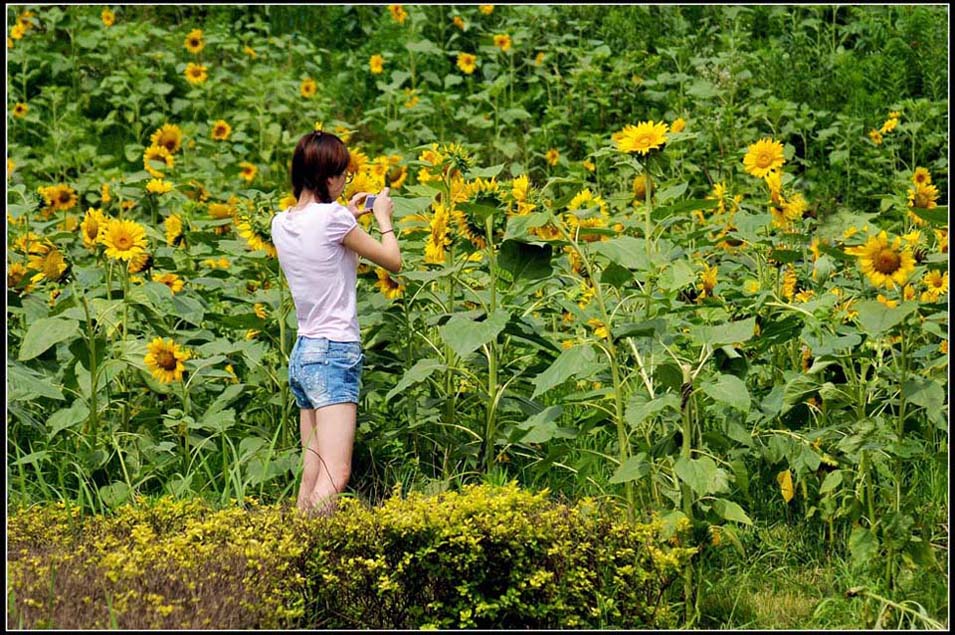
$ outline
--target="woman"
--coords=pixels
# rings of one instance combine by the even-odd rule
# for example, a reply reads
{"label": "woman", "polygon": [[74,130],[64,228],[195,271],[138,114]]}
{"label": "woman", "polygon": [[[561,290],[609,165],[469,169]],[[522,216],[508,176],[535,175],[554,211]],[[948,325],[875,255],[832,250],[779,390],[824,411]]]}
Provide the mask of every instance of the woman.
{"label": "woman", "polygon": [[[297,203],[272,219],[272,238],[296,308],[298,335],[289,359],[289,384],[300,410],[300,426],[304,468],[296,506],[302,511],[326,516],[334,511],[337,494],[344,490],[349,479],[356,423],[359,383],[363,359],[356,305],[356,272],[359,255],[396,274],[401,268],[401,254],[392,224],[393,203],[386,186],[375,199],[372,210],[365,209],[366,192],[356,193],[345,207],[338,202],[348,182],[349,151],[336,135],[318,131],[303,135],[294,150],[291,167],[291,179]],[[382,237],[380,242],[364,231],[356,218],[372,211]]]}

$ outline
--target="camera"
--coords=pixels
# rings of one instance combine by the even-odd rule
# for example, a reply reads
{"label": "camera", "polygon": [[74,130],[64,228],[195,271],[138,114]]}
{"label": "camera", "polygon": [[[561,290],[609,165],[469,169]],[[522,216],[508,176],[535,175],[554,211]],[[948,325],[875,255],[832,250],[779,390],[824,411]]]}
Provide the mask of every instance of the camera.
{"label": "camera", "polygon": [[375,195],[368,195],[365,200],[364,207],[367,211],[373,209],[374,200],[378,197]]}

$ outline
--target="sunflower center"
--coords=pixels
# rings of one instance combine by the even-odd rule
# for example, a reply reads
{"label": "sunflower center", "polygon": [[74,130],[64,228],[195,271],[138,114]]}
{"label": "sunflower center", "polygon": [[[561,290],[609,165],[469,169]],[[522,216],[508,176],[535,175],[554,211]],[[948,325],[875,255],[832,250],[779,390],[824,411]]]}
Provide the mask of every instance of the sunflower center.
{"label": "sunflower center", "polygon": [[773,154],[766,152],[761,152],[757,157],[756,161],[757,165],[761,168],[768,168],[772,164],[773,160]]}
{"label": "sunflower center", "polygon": [[643,135],[637,139],[638,145],[645,148],[652,146],[654,140],[652,135]]}
{"label": "sunflower center", "polygon": [[124,235],[120,235],[115,241],[116,246],[120,249],[125,250],[131,246],[132,242],[131,237]]}
{"label": "sunflower center", "polygon": [[886,275],[894,273],[899,269],[901,262],[900,256],[894,251],[890,249],[882,249],[873,260],[873,268],[880,273]]}
{"label": "sunflower center", "polygon": [[67,192],[61,192],[59,196],[59,202],[63,204],[65,204],[69,202],[71,198],[69,193]]}
{"label": "sunflower center", "polygon": [[177,365],[177,359],[173,352],[168,350],[162,350],[156,356],[156,362],[158,366],[167,371],[174,371]]}
{"label": "sunflower center", "polygon": [[98,224],[94,220],[87,225],[86,232],[87,237],[91,239],[91,240],[96,238],[99,232]]}

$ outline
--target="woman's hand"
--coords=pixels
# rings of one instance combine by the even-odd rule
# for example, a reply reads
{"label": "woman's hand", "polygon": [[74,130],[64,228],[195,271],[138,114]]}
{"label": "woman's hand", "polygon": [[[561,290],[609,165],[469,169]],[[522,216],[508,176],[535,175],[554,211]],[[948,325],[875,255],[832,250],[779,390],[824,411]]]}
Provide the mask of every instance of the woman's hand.
{"label": "woman's hand", "polygon": [[380,231],[385,232],[393,229],[392,221],[393,207],[393,201],[390,195],[390,187],[385,187],[377,196],[373,205],[373,211]]}
{"label": "woman's hand", "polygon": [[[371,195],[367,192],[357,192],[349,201],[347,207],[356,219],[363,215],[371,212],[373,210],[365,208],[363,202],[368,195]],[[362,205],[358,206],[361,201]]]}

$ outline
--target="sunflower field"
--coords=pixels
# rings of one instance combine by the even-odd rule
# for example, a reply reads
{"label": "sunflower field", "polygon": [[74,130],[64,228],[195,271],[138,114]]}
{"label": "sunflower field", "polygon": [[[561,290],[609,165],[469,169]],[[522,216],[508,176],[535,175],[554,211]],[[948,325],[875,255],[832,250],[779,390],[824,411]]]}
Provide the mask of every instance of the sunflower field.
{"label": "sunflower field", "polygon": [[99,515],[146,498],[198,499],[227,509],[249,499],[283,504],[293,499],[301,469],[298,410],[287,383],[287,361],[296,333],[295,310],[269,235],[271,216],[293,204],[289,165],[296,140],[313,129],[333,131],[350,147],[352,177],[343,197],[390,187],[404,266],[399,274],[359,264],[358,310],[365,360],[349,496],[378,504],[395,489],[435,496],[477,483],[510,484],[572,500],[593,497],[626,518],[656,522],[696,550],[668,595],[686,627],[948,627],[948,8],[943,5],[858,6],[314,5],[7,5],[7,511],[62,501]]}

